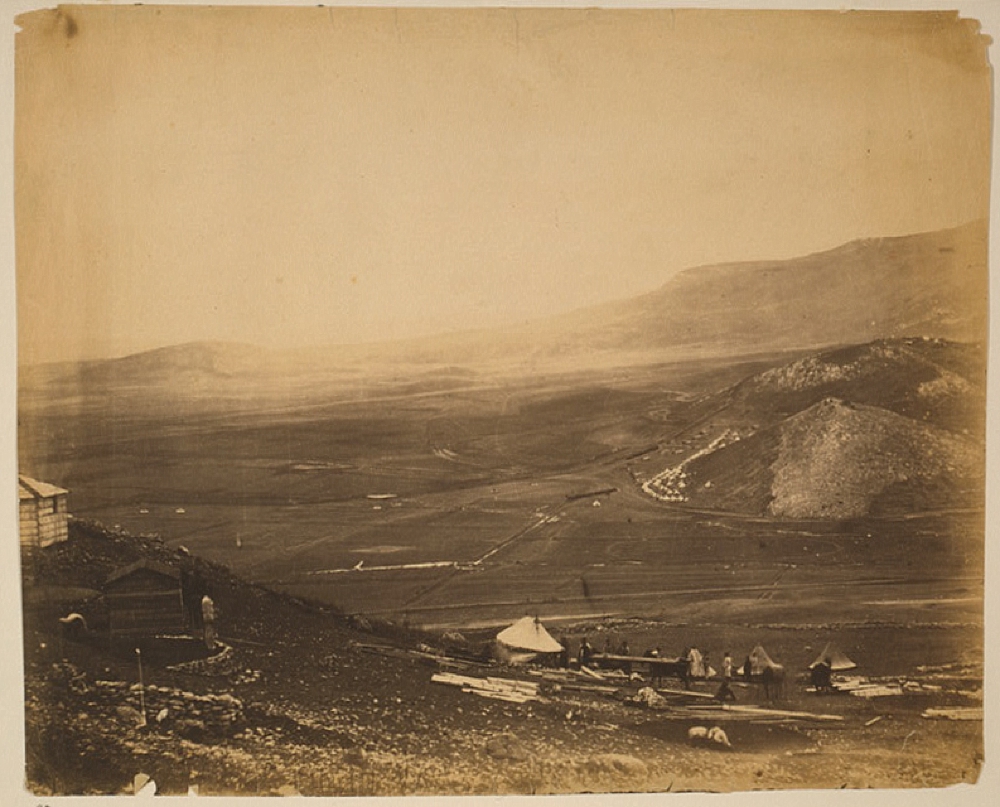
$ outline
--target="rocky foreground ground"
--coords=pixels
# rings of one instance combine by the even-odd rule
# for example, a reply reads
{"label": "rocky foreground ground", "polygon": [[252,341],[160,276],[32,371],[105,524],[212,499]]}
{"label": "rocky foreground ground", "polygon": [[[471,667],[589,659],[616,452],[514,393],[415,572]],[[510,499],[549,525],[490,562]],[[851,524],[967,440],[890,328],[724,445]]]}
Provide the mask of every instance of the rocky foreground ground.
{"label": "rocky foreground ground", "polygon": [[[666,706],[641,705],[635,696],[649,681],[589,683],[576,678],[540,687],[540,699],[517,703],[489,699],[430,681],[442,666],[475,676],[541,681],[525,671],[476,662],[474,645],[460,653],[466,660],[441,662],[448,643],[436,636],[348,616],[240,581],[222,567],[186,557],[158,542],[76,524],[67,543],[43,551],[31,564],[32,580],[25,585],[25,679],[27,783],[38,794],[128,793],[138,773],[151,777],[160,793],[351,795],[472,794],[900,787],[934,787],[977,780],[982,762],[982,721],[923,718],[927,708],[981,707],[981,664],[915,671],[904,694],[879,699],[810,694],[792,674],[783,694],[769,703],[755,686],[736,688],[739,704],[830,715],[840,720],[715,718],[699,719]],[[144,643],[142,687],[134,646],[111,646],[100,629],[100,599],[89,599],[112,569],[143,556],[173,565],[193,561],[208,581],[219,611],[220,651],[207,658],[195,640],[177,637]],[[698,747],[688,743],[687,728],[698,723],[724,725],[733,747]],[[57,618],[77,609],[90,618],[88,633],[68,636]],[[715,684],[700,684],[695,692],[712,693]]]}

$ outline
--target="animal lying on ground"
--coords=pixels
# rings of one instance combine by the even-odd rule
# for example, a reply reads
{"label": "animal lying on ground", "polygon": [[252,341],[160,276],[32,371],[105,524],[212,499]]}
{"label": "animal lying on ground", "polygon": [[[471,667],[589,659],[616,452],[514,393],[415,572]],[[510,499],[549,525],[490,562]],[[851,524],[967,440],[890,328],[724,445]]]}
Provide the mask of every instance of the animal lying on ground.
{"label": "animal lying on ground", "polygon": [[688,729],[688,740],[693,744],[701,744],[718,745],[728,748],[732,747],[730,742],[724,730],[717,726],[711,728],[707,728],[703,726],[695,726]]}
{"label": "animal lying on ground", "polygon": [[60,617],[59,621],[64,634],[71,637],[79,637],[88,632],[88,628],[86,620],[81,614],[73,612],[64,617]]}

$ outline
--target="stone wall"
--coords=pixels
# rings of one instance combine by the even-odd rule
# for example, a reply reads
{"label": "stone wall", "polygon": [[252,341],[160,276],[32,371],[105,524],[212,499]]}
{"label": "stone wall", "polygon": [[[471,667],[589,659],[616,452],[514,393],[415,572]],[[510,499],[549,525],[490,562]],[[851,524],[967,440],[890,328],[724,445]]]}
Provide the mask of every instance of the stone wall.
{"label": "stone wall", "polygon": [[[214,734],[228,736],[234,733],[244,721],[243,702],[229,694],[211,694],[201,695],[168,687],[148,685],[143,689],[147,722],[161,725],[165,728],[176,726],[188,729],[188,733],[197,733],[201,731],[208,735]],[[138,709],[140,705],[140,685],[117,681],[96,681],[93,690],[99,700],[114,708],[121,706]]]}

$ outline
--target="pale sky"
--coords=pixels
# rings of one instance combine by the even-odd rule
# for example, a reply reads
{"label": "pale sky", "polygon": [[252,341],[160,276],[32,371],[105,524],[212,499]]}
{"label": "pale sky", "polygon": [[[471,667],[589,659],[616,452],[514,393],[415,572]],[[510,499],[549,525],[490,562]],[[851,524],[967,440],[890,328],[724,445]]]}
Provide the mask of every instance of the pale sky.
{"label": "pale sky", "polygon": [[483,326],[503,326],[657,288],[679,269],[724,261],[795,257],[867,236],[898,235],[953,226],[988,216],[991,87],[983,37],[951,15],[778,12],[519,10],[383,10],[90,6],[25,15],[16,42],[16,237],[20,360],[28,362],[112,356],[184,341],[218,339],[279,347],[377,340]]}

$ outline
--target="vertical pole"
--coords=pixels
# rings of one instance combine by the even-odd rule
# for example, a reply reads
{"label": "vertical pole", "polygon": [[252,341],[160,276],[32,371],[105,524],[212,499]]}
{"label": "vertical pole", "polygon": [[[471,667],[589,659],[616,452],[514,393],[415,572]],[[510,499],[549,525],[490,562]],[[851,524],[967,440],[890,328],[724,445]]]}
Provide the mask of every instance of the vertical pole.
{"label": "vertical pole", "polygon": [[140,648],[136,647],[135,652],[137,656],[139,678],[140,690],[140,695],[141,715],[139,723],[139,727],[143,727],[147,725],[146,716],[146,711],[144,695],[144,686],[142,669],[141,654]]}

